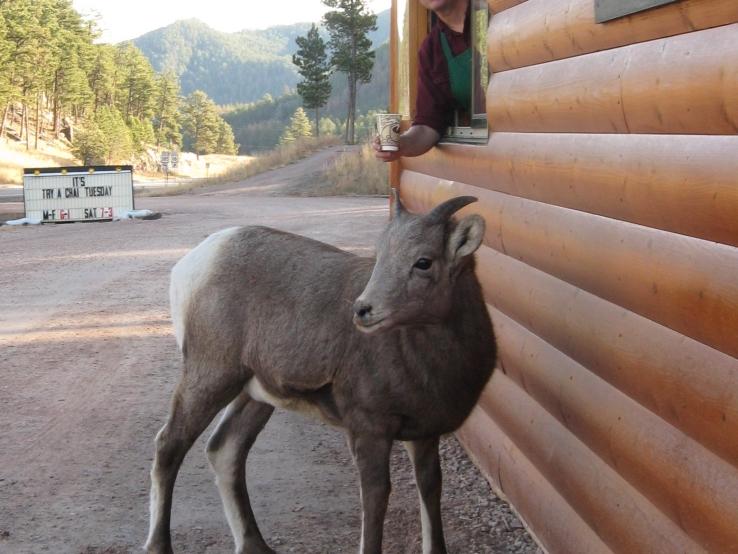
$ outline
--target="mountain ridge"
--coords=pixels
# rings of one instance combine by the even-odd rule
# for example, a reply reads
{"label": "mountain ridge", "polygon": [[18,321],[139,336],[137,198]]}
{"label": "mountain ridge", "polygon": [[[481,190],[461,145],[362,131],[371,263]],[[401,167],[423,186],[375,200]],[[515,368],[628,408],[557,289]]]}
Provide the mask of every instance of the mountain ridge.
{"label": "mountain ridge", "polygon": [[[203,90],[218,104],[236,104],[253,102],[267,94],[277,97],[293,90],[300,78],[290,56],[297,50],[295,39],[306,34],[312,24],[308,22],[274,26],[260,30],[244,30],[232,32],[217,31],[200,20],[192,18],[177,21],[171,24],[144,34],[130,41],[142,51],[157,72],[171,71],[180,79],[182,95],[187,95],[195,90]],[[387,41],[389,36],[389,9],[377,14],[377,30],[369,34],[375,48]],[[327,39],[326,31],[321,28],[321,34]]]}

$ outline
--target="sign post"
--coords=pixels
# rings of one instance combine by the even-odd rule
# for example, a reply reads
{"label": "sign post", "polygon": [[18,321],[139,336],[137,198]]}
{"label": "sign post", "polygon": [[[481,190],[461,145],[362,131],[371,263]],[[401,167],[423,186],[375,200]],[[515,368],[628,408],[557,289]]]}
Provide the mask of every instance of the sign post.
{"label": "sign post", "polygon": [[111,220],[121,216],[134,209],[132,167],[133,166],[109,166],[38,168],[25,169],[23,177],[25,216],[47,222],[61,222]]}

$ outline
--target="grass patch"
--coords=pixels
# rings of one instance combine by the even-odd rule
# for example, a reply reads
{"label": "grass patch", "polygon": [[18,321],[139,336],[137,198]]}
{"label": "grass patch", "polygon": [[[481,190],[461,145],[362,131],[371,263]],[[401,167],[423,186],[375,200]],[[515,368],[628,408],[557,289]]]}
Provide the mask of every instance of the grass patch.
{"label": "grass patch", "polygon": [[326,147],[341,143],[339,136],[326,136],[317,138],[309,137],[303,137],[292,142],[277,147],[259,156],[247,163],[230,168],[218,176],[205,180],[205,184],[218,184],[241,181],[260,173],[284,166],[309,156],[316,151]]}
{"label": "grass patch", "polygon": [[376,159],[371,144],[367,143],[359,149],[343,153],[334,160],[325,171],[324,176],[326,185],[319,191],[324,195],[381,195],[385,196],[389,194],[389,165]]}
{"label": "grass patch", "polygon": [[218,175],[212,177],[195,179],[183,183],[165,187],[154,187],[140,191],[140,196],[171,196],[185,193],[195,189],[211,186],[242,181],[261,173],[282,167],[304,158],[323,148],[341,143],[340,137],[334,136],[316,137],[303,137],[285,145],[281,145],[254,158],[231,166]]}

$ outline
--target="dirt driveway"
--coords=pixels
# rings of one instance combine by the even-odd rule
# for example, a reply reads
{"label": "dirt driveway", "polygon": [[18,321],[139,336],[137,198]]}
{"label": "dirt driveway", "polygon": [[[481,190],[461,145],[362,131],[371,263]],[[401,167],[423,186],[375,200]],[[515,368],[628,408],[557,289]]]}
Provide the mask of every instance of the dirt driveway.
{"label": "dirt driveway", "polygon": [[[375,237],[387,218],[386,198],[294,198],[257,195],[242,184],[239,191],[140,199],[136,206],[162,212],[161,220],[0,228],[0,551],[4,553],[123,553],[140,551],[148,525],[148,478],[154,434],[162,424],[179,369],[167,308],[168,271],[175,261],[210,232],[237,224],[265,224],[323,240],[363,255],[370,255]],[[266,538],[281,553],[340,553],[357,551],[359,524],[357,481],[341,433],[292,413],[276,412],[253,449],[247,468],[253,505]],[[443,441],[445,491],[444,512],[450,549],[454,553],[537,552],[535,545],[506,505],[493,497],[484,481],[452,437]],[[231,553],[232,543],[203,449],[207,431],[188,455],[177,483],[172,528],[177,553]],[[386,553],[420,552],[419,518],[411,471],[403,451],[393,453],[393,493],[387,521]]]}

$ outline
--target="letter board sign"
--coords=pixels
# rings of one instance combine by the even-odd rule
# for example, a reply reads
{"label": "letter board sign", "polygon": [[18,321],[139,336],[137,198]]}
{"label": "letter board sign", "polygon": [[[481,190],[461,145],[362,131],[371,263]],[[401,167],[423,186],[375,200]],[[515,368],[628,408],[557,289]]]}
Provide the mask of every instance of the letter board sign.
{"label": "letter board sign", "polygon": [[120,216],[134,209],[132,174],[132,166],[87,166],[85,167],[69,167],[24,169],[23,187],[24,191],[25,216],[47,222],[60,222],[110,220]]}

